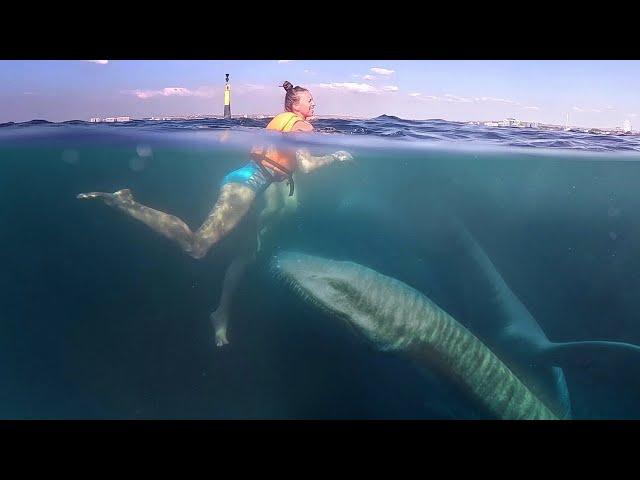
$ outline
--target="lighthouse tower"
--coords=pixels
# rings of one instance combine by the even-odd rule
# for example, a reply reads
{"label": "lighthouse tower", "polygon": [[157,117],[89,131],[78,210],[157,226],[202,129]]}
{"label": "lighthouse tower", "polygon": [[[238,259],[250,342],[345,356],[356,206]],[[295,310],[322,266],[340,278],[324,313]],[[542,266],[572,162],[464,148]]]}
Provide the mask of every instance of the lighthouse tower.
{"label": "lighthouse tower", "polygon": [[227,119],[231,119],[230,96],[230,86],[228,82],[229,82],[229,75],[227,72],[226,77],[226,82],[224,94],[224,118]]}

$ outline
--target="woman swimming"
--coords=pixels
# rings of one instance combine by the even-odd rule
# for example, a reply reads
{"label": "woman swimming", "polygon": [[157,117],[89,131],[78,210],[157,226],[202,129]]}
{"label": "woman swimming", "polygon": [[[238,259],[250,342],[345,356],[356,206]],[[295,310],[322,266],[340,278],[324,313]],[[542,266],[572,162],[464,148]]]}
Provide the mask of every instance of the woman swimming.
{"label": "woman swimming", "polygon": [[[247,165],[226,175],[222,182],[218,198],[207,218],[197,231],[193,232],[184,221],[173,215],[143,205],[136,201],[128,188],[113,193],[99,192],[82,193],[77,195],[77,199],[100,199],[107,205],[115,208],[142,222],[165,237],[177,243],[184,252],[196,259],[204,258],[208,251],[238,225],[250,209],[257,197],[273,183],[287,181],[293,189],[293,172],[308,173],[337,161],[342,162],[352,160],[352,155],[342,150],[325,156],[312,156],[305,148],[293,152],[271,146],[267,147],[254,147],[251,152],[252,158]],[[287,82],[282,85],[285,90],[284,112],[275,116],[265,128],[282,132],[312,132],[314,128],[309,119],[313,116],[315,105],[312,95],[307,89]],[[234,260],[227,270],[220,307],[226,312],[229,298],[243,272],[254,256],[243,254]],[[211,317],[216,331],[216,341],[219,345],[226,343],[226,313]],[[263,212],[261,219],[269,218]]]}

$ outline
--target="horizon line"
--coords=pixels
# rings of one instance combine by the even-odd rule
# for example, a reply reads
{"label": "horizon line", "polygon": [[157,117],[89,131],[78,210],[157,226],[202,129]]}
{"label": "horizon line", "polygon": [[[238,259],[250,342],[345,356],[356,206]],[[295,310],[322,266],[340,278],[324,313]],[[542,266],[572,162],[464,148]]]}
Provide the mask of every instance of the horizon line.
{"label": "horizon line", "polygon": [[[561,123],[549,123],[538,121],[519,120],[512,117],[500,120],[448,120],[444,118],[405,118],[390,114],[384,113],[379,115],[368,117],[343,114],[327,114],[314,116],[315,119],[325,119],[322,117],[331,117],[335,119],[364,120],[370,120],[384,116],[397,118],[401,120],[420,121],[433,121],[435,120],[453,123],[462,123],[467,124],[497,122],[507,120],[511,118],[519,122],[548,126],[602,130],[619,130],[624,127],[617,126],[613,127],[597,127],[582,125],[565,125]],[[48,123],[62,123],[74,121],[81,121],[87,123],[125,123],[125,121],[115,122],[103,122],[107,118],[120,118],[124,117],[129,118],[129,121],[138,120],[149,120],[155,118],[169,119],[187,119],[191,117],[225,119],[223,114],[184,114],[182,115],[150,115],[143,117],[133,117],[129,115],[107,116],[103,116],[89,117],[89,120],[76,118],[56,121],[43,118],[33,118],[29,120],[21,121],[11,121],[1,122],[0,125],[26,123],[36,121],[44,121]],[[230,118],[269,117],[274,117],[278,114],[250,113],[252,114],[232,114]],[[100,122],[90,122],[95,118],[100,119]]]}

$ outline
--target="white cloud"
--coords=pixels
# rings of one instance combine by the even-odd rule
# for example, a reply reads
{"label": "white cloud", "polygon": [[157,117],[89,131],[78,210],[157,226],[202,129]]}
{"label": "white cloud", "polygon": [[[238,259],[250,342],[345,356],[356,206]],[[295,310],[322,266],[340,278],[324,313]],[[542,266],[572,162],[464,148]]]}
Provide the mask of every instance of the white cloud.
{"label": "white cloud", "polygon": [[526,106],[519,102],[509,99],[500,98],[492,97],[480,97],[475,99],[476,101],[485,102],[489,102],[502,103],[517,106],[527,110],[540,110],[540,108],[536,106]]}
{"label": "white cloud", "polygon": [[512,100],[499,98],[491,97],[476,97],[475,99],[476,101],[489,102],[494,102],[510,104],[517,104],[517,102],[512,101]]}
{"label": "white cloud", "polygon": [[473,102],[473,99],[465,97],[460,97],[456,95],[450,94],[445,94],[444,96],[444,100],[447,101],[457,103],[468,103]]}
{"label": "white cloud", "polygon": [[331,83],[321,83],[314,86],[314,87],[340,91],[360,93],[383,94],[389,92],[396,92],[400,89],[397,86],[391,85],[384,86],[380,88],[374,86],[367,83],[345,82],[333,82]]}
{"label": "white cloud", "polygon": [[409,95],[419,100],[428,101],[447,101],[447,99],[441,97],[430,95],[423,95],[422,93],[414,92],[415,93],[410,93]]}
{"label": "white cloud", "polygon": [[211,87],[202,87],[196,90],[192,90],[182,87],[167,87],[160,90],[139,90],[141,89],[123,92],[128,94],[132,94],[141,99],[146,99],[161,96],[167,97],[172,96],[179,96],[183,97],[190,96],[195,96],[211,98],[220,93],[216,89]]}
{"label": "white cloud", "polygon": [[194,95],[194,92],[186,88],[180,87],[167,87],[162,90],[162,95],[167,96],[189,96]]}
{"label": "white cloud", "polygon": [[379,75],[390,75],[394,73],[394,70],[387,69],[383,68],[374,67],[370,69],[370,71]]}
{"label": "white cloud", "polygon": [[147,98],[151,96],[155,96],[159,95],[164,96],[191,96],[195,93],[186,88],[180,87],[166,87],[161,90],[155,91],[139,91],[136,95],[140,98]]}
{"label": "white cloud", "polygon": [[263,85],[253,84],[248,83],[243,85],[246,89],[250,91],[260,90],[264,90],[267,88]]}
{"label": "white cloud", "polygon": [[361,93],[378,93],[378,90],[374,87],[370,85],[365,83],[345,82],[341,83],[337,82],[333,82],[331,83],[320,83],[318,86],[321,88],[336,90],[342,90]]}
{"label": "white cloud", "polygon": [[639,115],[636,113],[629,113],[628,116],[631,117],[636,117]]}
{"label": "white cloud", "polygon": [[366,80],[370,81],[375,79],[375,77],[371,75],[368,75],[368,74],[361,77],[365,80]]}
{"label": "white cloud", "polygon": [[279,60],[276,62],[280,64],[287,63],[288,63],[292,61],[293,60]]}
{"label": "white cloud", "polygon": [[574,111],[582,113],[601,113],[601,110],[593,108],[583,108],[576,106],[574,106],[573,109]]}
{"label": "white cloud", "polygon": [[492,97],[463,97],[452,94],[445,94],[444,96],[424,95],[418,92],[413,92],[408,95],[417,99],[417,100],[456,103],[483,103],[487,102],[500,103],[517,106],[529,110],[540,110],[539,107],[533,106],[526,106],[516,101],[508,99]]}
{"label": "white cloud", "polygon": [[90,62],[103,65],[107,64],[110,62],[107,60],[87,60],[87,62]]}
{"label": "white cloud", "polygon": [[[222,99],[223,89],[220,85],[206,85],[192,89],[184,87],[167,87],[160,89],[141,89],[120,91],[127,95],[133,95],[140,99],[147,100],[145,99],[168,97],[196,97],[205,98]],[[262,84],[240,83],[237,86],[232,88],[232,93],[241,95],[249,93],[254,94],[260,94],[269,90],[272,86],[266,86]]]}

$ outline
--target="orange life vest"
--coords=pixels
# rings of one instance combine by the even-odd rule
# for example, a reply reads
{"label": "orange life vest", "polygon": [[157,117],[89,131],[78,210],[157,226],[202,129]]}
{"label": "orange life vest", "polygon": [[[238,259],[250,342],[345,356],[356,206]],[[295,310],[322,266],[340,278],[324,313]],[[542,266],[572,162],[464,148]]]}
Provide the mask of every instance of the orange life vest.
{"label": "orange life vest", "polygon": [[[254,160],[261,165],[267,168],[279,180],[283,180],[291,176],[296,167],[296,163],[295,152],[287,152],[277,149],[273,146],[265,147],[261,146],[257,146],[252,149],[251,154]],[[290,112],[285,112],[277,115],[270,121],[266,128],[269,130],[274,130],[284,132],[290,132],[296,122],[304,120],[300,115]]]}

